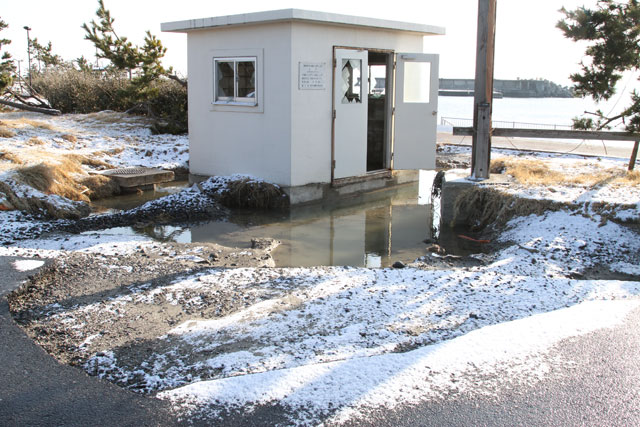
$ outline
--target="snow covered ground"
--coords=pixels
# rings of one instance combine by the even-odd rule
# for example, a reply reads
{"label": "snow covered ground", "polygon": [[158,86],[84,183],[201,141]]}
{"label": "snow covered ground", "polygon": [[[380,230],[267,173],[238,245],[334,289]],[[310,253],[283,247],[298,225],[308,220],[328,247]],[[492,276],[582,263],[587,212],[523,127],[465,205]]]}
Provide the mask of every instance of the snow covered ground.
{"label": "snow covered ground", "polygon": [[[615,324],[629,311],[640,306],[640,282],[615,280],[574,280],[566,276],[602,262],[640,278],[639,239],[613,222],[601,227],[598,220],[556,211],[541,218],[532,217],[514,219],[501,239],[512,242],[484,266],[461,270],[423,271],[418,261],[409,269],[378,269],[344,268],[211,270],[171,282],[166,289],[141,289],[112,302],[119,305],[132,298],[135,303],[152,300],[150,293],[176,299],[184,290],[197,288],[203,296],[216,287],[247,288],[264,296],[261,301],[229,316],[209,320],[195,319],[185,322],[157,339],[164,350],[153,354],[134,367],[120,361],[117,352],[102,352],[85,362],[88,370],[97,368],[100,376],[129,385],[132,389],[151,391],[200,416],[214,416],[230,410],[280,402],[296,414],[291,423],[314,424],[332,414],[334,422],[349,416],[362,416],[366,408],[414,403],[430,397],[441,397],[451,390],[491,393],[491,385],[463,381],[465,372],[473,367],[487,373],[498,366],[511,366],[514,378],[524,382],[535,381],[544,375],[544,365],[538,365],[544,351],[561,339]],[[621,254],[603,247],[602,243],[616,240],[629,253],[625,263],[615,263]],[[73,325],[74,312],[66,312],[63,319]]]}
{"label": "snow covered ground", "polygon": [[[165,285],[128,287],[126,293],[109,297],[105,303],[68,308],[51,307],[51,315],[77,333],[83,330],[80,311],[125,310],[132,304],[154,304],[159,297],[164,302],[198,308],[214,290],[234,289],[252,296],[250,304],[226,316],[205,319],[195,316],[154,339],[154,351],[135,363],[120,357],[120,348],[106,348],[87,357],[85,369],[116,382],[170,401],[186,417],[214,418],[234,410],[250,411],[260,406],[279,403],[291,413],[287,425],[333,424],[363,415],[370,408],[389,408],[465,391],[491,395],[497,384],[477,378],[503,368],[509,371],[514,382],[537,382],[547,374],[544,354],[560,340],[619,324],[630,311],[640,308],[640,241],[637,231],[620,224],[640,219],[640,187],[607,182],[597,187],[504,185],[502,191],[522,197],[547,199],[578,204],[579,208],[513,218],[499,235],[500,251],[476,256],[483,265],[445,270],[427,270],[425,260],[418,260],[403,269],[372,269],[341,267],[209,269],[174,279]],[[173,166],[185,163],[186,138],[151,135],[124,119],[108,125],[100,114],[49,119],[58,133],[73,129],[78,138],[74,151],[114,152],[104,159],[117,166]],[[15,241],[0,248],[0,255],[61,257],[73,250],[103,255],[131,253],[154,242],[125,230]],[[626,160],[528,154],[567,174],[625,167]],[[18,234],[20,227],[48,227],[47,223],[13,212],[0,212],[0,229]],[[18,137],[3,142],[3,148],[24,150],[32,133],[18,128]],[[69,144],[52,135],[46,149],[66,150]],[[595,205],[609,204],[608,213],[619,222],[610,221]],[[107,136],[90,137],[107,129]],[[89,344],[93,337],[88,334],[82,338]],[[148,146],[160,146],[147,155]]]}
{"label": "snow covered ground", "polygon": [[87,114],[68,114],[60,116],[48,116],[41,114],[24,112],[0,113],[0,125],[13,132],[14,136],[0,139],[3,152],[10,152],[28,161],[39,162],[44,154],[67,154],[71,153],[90,156],[103,161],[115,167],[155,167],[170,169],[187,166],[188,154],[188,139],[186,135],[152,134],[144,118],[110,111]]}

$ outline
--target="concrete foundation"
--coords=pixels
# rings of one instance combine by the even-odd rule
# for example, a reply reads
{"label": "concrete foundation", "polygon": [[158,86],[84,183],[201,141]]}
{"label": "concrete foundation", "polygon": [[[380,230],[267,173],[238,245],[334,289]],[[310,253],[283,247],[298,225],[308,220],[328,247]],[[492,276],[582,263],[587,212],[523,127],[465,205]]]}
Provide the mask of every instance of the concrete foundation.
{"label": "concrete foundation", "polygon": [[501,174],[491,174],[489,179],[481,181],[473,181],[468,179],[470,174],[468,170],[452,170],[446,172],[442,182],[441,203],[441,225],[452,227],[472,225],[474,218],[477,214],[473,206],[468,206],[462,207],[457,213],[455,207],[455,203],[462,193],[475,186],[503,186],[509,184],[509,178]]}
{"label": "concrete foundation", "polygon": [[[320,204],[336,204],[346,200],[357,198],[372,199],[388,190],[405,185],[409,185],[418,181],[420,171],[412,170],[399,170],[395,171],[385,171],[372,173],[359,177],[337,180],[333,183],[317,183],[292,187],[283,187],[283,191],[289,196],[290,207]],[[190,184],[203,181],[210,177],[201,175],[189,174],[189,180]]]}

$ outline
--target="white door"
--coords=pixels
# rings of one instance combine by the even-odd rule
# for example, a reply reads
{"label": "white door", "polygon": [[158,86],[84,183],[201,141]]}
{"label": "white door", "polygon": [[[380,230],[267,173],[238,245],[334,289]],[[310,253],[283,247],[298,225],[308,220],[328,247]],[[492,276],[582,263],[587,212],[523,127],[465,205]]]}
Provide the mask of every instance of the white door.
{"label": "white door", "polygon": [[396,53],[396,80],[395,103],[393,156],[393,169],[435,169],[438,89],[438,68],[439,56],[434,54]]}
{"label": "white door", "polygon": [[334,129],[334,179],[361,175],[366,174],[368,90],[368,54],[367,50],[343,49],[335,49],[336,60],[334,70],[334,106],[335,110]]}

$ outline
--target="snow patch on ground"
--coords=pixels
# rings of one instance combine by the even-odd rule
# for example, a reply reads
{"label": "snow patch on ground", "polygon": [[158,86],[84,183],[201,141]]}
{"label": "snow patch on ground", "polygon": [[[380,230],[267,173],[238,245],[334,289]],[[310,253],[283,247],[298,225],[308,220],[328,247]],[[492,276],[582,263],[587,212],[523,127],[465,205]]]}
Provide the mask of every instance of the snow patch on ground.
{"label": "snow patch on ground", "polygon": [[[229,287],[259,295],[258,301],[228,316],[207,320],[190,319],[157,339],[161,349],[133,367],[120,362],[117,352],[101,353],[87,360],[87,367],[114,381],[125,377],[132,389],[158,392],[188,413],[222,414],[224,407],[251,407],[277,401],[306,416],[290,422],[315,422],[331,413],[340,419],[367,406],[378,406],[387,402],[410,403],[454,389],[464,389],[458,377],[471,368],[484,374],[500,361],[529,379],[544,378],[545,368],[528,362],[530,355],[568,336],[593,330],[599,322],[617,321],[640,301],[640,281],[570,279],[589,268],[609,265],[611,270],[637,275],[640,241],[621,225],[563,211],[512,219],[499,239],[508,244],[483,266],[457,270],[326,268],[206,270],[152,290],[142,287],[126,298],[137,303],[152,303],[157,294],[189,308],[203,302],[196,296],[186,301],[181,296],[187,290],[209,296],[215,290]],[[127,301],[123,300],[117,303],[125,310]],[[603,304],[604,300],[615,300],[615,305]],[[510,342],[523,342],[509,349]]]}
{"label": "snow patch on ground", "polygon": [[533,379],[545,376],[545,366],[540,364],[541,354],[563,339],[616,325],[621,322],[630,311],[640,306],[640,301],[590,301],[568,308],[482,328],[452,340],[404,353],[396,353],[325,363],[312,364],[251,375],[199,382],[160,393],[158,397],[169,400],[188,411],[203,412],[210,416],[241,408],[246,411],[257,405],[277,402],[299,414],[288,421],[295,426],[316,424],[325,417],[331,416],[327,423],[340,422],[365,414],[368,408],[392,408],[399,405],[418,403],[430,397],[442,397],[453,392],[472,392],[491,395],[495,391],[490,387],[479,387],[474,380],[478,375],[487,374],[498,369],[507,369],[515,376],[524,374]]}
{"label": "snow patch on ground", "polygon": [[[24,112],[2,113],[2,120],[18,127],[12,128],[16,135],[9,138],[3,138],[3,146],[13,152],[39,151],[60,154],[67,154],[73,150],[73,154],[86,155],[106,162],[115,167],[158,167],[168,169],[186,167],[188,158],[188,135],[152,134],[145,118],[111,111],[87,114],[67,114],[59,116],[45,116],[41,114]],[[65,133],[77,137],[75,142],[61,138]],[[38,144],[34,145],[32,138],[38,138]]]}
{"label": "snow patch on ground", "polygon": [[34,270],[39,268],[43,266],[45,262],[41,260],[17,260],[13,262],[14,268],[18,271],[22,272]]}

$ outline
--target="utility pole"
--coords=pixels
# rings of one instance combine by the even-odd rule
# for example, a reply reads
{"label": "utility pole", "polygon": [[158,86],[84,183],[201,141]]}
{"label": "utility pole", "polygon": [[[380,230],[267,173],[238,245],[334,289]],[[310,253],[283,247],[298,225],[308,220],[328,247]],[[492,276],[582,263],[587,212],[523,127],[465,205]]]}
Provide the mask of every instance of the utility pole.
{"label": "utility pole", "polygon": [[31,28],[27,26],[22,27],[27,31],[28,49],[28,65],[29,85],[31,91],[32,83],[31,62],[30,47],[30,39],[29,32]]}
{"label": "utility pole", "polygon": [[496,0],[479,0],[478,8],[477,46],[474,97],[474,109],[471,172],[470,180],[483,180],[489,178],[489,171],[491,147],[491,128],[493,97],[494,56],[495,38],[496,12]]}

